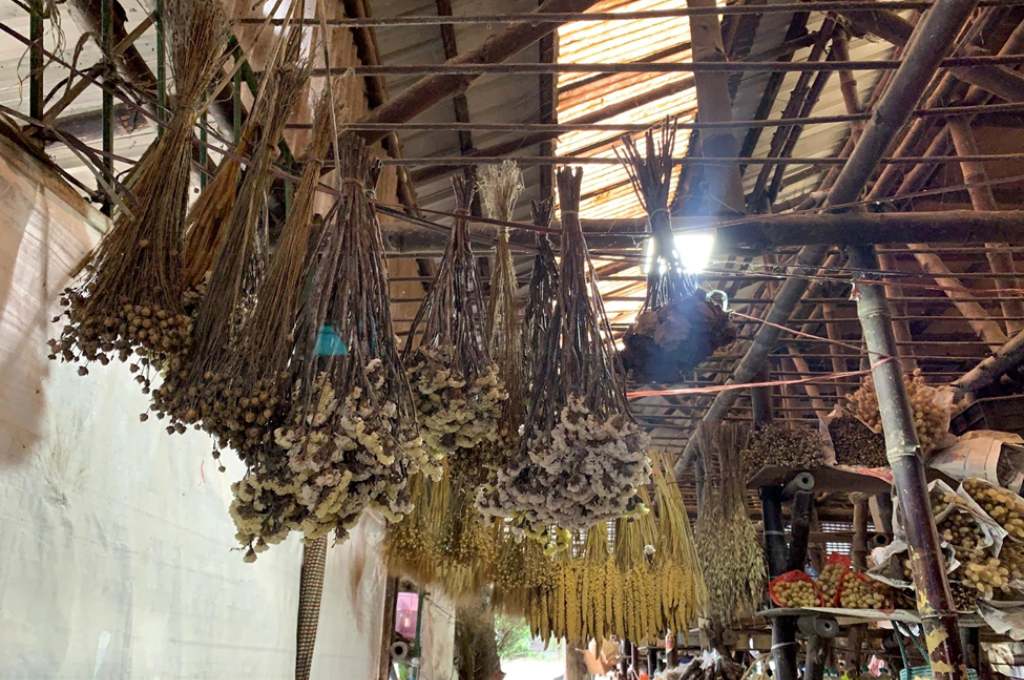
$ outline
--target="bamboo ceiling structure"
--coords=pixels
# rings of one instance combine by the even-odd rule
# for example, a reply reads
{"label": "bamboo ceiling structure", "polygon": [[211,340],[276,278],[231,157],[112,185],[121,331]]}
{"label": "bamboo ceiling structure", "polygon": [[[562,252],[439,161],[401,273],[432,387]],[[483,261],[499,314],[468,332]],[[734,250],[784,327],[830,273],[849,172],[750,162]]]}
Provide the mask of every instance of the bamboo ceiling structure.
{"label": "bamboo ceiling structure", "polygon": [[[904,370],[920,368],[929,381],[1000,392],[992,377],[1019,363],[1024,327],[1024,292],[1014,262],[1024,256],[1024,72],[1024,0],[990,0],[974,3],[955,43],[919,69],[921,97],[903,94],[892,85],[931,1],[903,0],[714,3],[700,0],[530,0],[469,2],[388,0],[343,0],[321,17],[309,1],[306,22],[311,37],[324,28],[332,35],[334,64],[319,64],[313,87],[328,72],[351,71],[357,106],[350,125],[380,147],[392,183],[377,198],[391,234],[396,321],[411,321],[451,220],[449,175],[512,157],[523,166],[528,185],[513,231],[521,283],[526,285],[532,240],[528,201],[550,194],[555,164],[585,165],[582,214],[614,333],[623,332],[644,300],[645,220],[614,152],[621,134],[638,134],[669,116],[679,120],[673,226],[679,231],[718,227],[718,249],[701,285],[728,293],[741,340],[699,367],[683,387],[715,388],[727,382],[790,381],[773,392],[774,417],[811,424],[857,386],[867,359],[855,310],[855,284],[882,286],[893,311],[893,325]],[[1,112],[44,144],[57,169],[87,197],[102,202],[96,176],[112,182],[137,159],[155,134],[163,95],[157,0],[140,9],[114,0],[74,0],[58,25],[40,0],[14,0],[0,9]],[[680,474],[691,460],[686,443],[703,417],[751,420],[750,390],[638,397],[632,404],[660,447],[680,453]],[[250,38],[266,17],[250,13],[251,3],[225,1],[235,16],[240,58],[249,60],[209,116],[208,129],[196,136],[197,166],[231,152],[232,119],[245,115],[246,87],[260,77],[259,48]],[[844,246],[876,243],[881,272],[867,273],[847,261]],[[494,227],[475,212],[473,236],[482,254],[493,241]],[[288,143],[300,147],[310,121],[292,120]],[[96,40],[106,40],[109,64]],[[279,183],[296,173],[280,169]]]}

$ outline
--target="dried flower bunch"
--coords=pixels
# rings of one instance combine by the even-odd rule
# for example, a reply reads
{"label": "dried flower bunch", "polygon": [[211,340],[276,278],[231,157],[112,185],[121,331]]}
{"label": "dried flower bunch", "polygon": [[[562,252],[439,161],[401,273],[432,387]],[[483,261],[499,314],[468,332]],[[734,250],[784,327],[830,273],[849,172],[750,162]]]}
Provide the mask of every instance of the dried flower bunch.
{"label": "dried flower bunch", "polygon": [[578,215],[582,174],[578,170],[562,169],[557,176],[562,209],[563,237],[559,295],[553,322],[536,365],[520,457],[498,471],[497,483],[482,488],[477,503],[486,514],[516,517],[518,523],[536,533],[550,525],[580,529],[641,509],[638,489],[649,481],[650,465],[646,453],[648,437],[630,415],[611,343],[611,335],[595,283]]}
{"label": "dried flower bunch", "polygon": [[[927,385],[923,373],[919,369],[904,378],[904,382],[912,407],[915,430],[923,453],[929,453],[947,434],[949,416],[948,409],[943,407],[938,388]],[[868,376],[857,391],[849,396],[850,408],[854,415],[877,433],[882,432],[882,423],[878,405],[878,401],[872,377]]]}
{"label": "dried flower bunch", "polygon": [[[309,290],[297,324],[290,414],[287,423],[274,432],[276,446],[257,453],[246,477],[233,485],[235,499],[231,507],[241,545],[248,545],[247,559],[255,559],[255,552],[283,539],[290,530],[302,531],[309,540],[333,530],[342,540],[365,508],[375,507],[390,521],[398,521],[409,509],[408,478],[414,472],[430,470],[418,430],[413,398],[401,364],[392,325],[381,232],[369,194],[376,182],[380,164],[371,164],[368,150],[358,137],[347,133],[337,146],[340,197],[330,223],[321,231],[308,277]],[[345,345],[345,352],[318,352],[319,337],[328,326]]]}
{"label": "dried flower bunch", "polygon": [[[528,290],[528,297],[523,316],[522,335],[523,366],[535,366],[540,354],[546,345],[546,340],[553,322],[559,287],[558,266],[550,239],[545,234],[539,234],[535,242],[537,250],[534,259]],[[546,228],[550,226],[552,209],[551,198],[540,201],[534,201],[532,205],[533,223],[537,226]],[[533,375],[525,375],[524,380],[531,380]],[[527,384],[526,388],[527,394],[532,386]]]}
{"label": "dried flower bunch", "polygon": [[741,453],[741,459],[749,476],[765,466],[780,466],[795,469],[812,468],[822,465],[822,453],[824,442],[816,430],[793,427],[780,422],[771,422],[757,429],[750,436],[746,446]]}
{"label": "dried flower bunch", "polygon": [[748,516],[745,503],[745,484],[739,452],[745,447],[748,434],[744,428],[732,423],[701,423],[697,433],[699,450],[706,475],[704,494],[700,500],[700,513],[696,528],[696,543],[708,592],[708,612],[710,617],[725,625],[755,610],[761,600],[766,577],[765,562],[759,535]]}
{"label": "dried flower bunch", "polygon": [[405,363],[415,398],[427,452],[436,463],[448,459],[451,474],[472,473],[479,469],[481,447],[496,443],[498,435],[497,424],[507,394],[498,372],[498,366],[490,359],[484,335],[483,320],[485,309],[466,220],[473,195],[473,187],[465,178],[457,177],[453,181],[458,214],[445,251],[429,291],[411,326],[404,353]]}
{"label": "dried flower bunch", "polygon": [[[243,350],[245,333],[258,333],[260,329],[248,327],[268,246],[265,240],[266,197],[273,179],[272,168],[278,144],[290,114],[309,76],[308,64],[300,61],[301,29],[293,28],[276,44],[243,134],[251,155],[237,189],[230,214],[221,227],[204,294],[197,304],[189,349],[170,358],[165,370],[163,384],[152,392],[152,403],[158,417],[170,416],[168,432],[183,431],[186,426],[197,424],[217,438],[221,446],[232,446],[244,458],[269,442],[281,399],[271,383],[257,385],[257,390],[243,390],[229,369],[238,365],[239,350]],[[213,214],[196,216],[199,229],[219,212],[216,202],[203,203]],[[245,356],[246,363],[257,357]]]}
{"label": "dried flower bunch", "polygon": [[79,374],[87,374],[84,362],[108,363],[112,354],[124,362],[135,353],[143,363],[161,365],[166,357],[184,349],[191,334],[191,321],[184,311],[182,257],[190,181],[192,128],[207,104],[206,95],[224,60],[209,56],[224,54],[229,24],[219,4],[184,0],[168,0],[165,8],[166,22],[172,37],[171,60],[176,88],[173,112],[163,135],[147,150],[126,183],[130,191],[116,215],[113,226],[94,251],[79,282],[62,293],[60,301],[64,311],[54,321],[67,320],[59,338],[50,341],[51,358],[80,364]]}
{"label": "dried flower bunch", "polygon": [[[483,462],[490,478],[512,452],[517,452],[519,447],[519,429],[525,418],[524,369],[521,326],[517,301],[518,283],[510,245],[510,235],[507,227],[498,227],[491,279],[487,318],[487,344],[489,353],[496,363],[508,398],[503,402],[498,423],[497,441],[487,448],[488,454]],[[524,187],[521,172],[514,161],[506,161],[499,165],[485,165],[476,169],[480,195],[485,215],[490,218],[507,222],[512,220],[516,202]]]}
{"label": "dried flower bunch", "polygon": [[639,381],[675,382],[716,350],[734,340],[735,334],[724,311],[707,301],[694,276],[685,272],[674,242],[668,206],[673,174],[676,127],[674,122],[668,121],[659,128],[657,143],[654,130],[648,130],[644,136],[645,147],[642,153],[631,135],[622,136],[623,148],[620,155],[641,205],[647,213],[651,231],[652,255],[645,302],[634,323],[624,335],[623,365]]}

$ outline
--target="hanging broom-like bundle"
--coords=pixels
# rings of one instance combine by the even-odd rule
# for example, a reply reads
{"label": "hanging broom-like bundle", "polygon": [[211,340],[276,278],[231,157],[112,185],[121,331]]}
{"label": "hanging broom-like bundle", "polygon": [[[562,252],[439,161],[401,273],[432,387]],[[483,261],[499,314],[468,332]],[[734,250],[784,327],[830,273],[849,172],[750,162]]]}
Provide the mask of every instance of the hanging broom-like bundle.
{"label": "hanging broom-like bundle", "polygon": [[[550,240],[545,234],[538,234],[535,242],[537,250],[533,264],[527,302],[524,312],[522,343],[524,366],[534,366],[538,355],[545,344],[551,326],[559,288],[558,277],[558,267]],[[533,223],[537,226],[546,228],[550,226],[552,207],[552,199],[546,199],[541,201],[534,201],[532,205]]]}
{"label": "hanging broom-like bundle", "polygon": [[650,467],[646,454],[647,436],[630,415],[598,291],[579,220],[581,172],[564,169],[557,174],[562,209],[563,236],[559,294],[554,319],[532,381],[530,404],[520,456],[498,472],[497,483],[482,488],[477,503],[486,514],[515,516],[519,524],[539,533],[552,524],[567,528],[587,528],[599,522],[641,509],[638,489],[649,481]]}
{"label": "hanging broom-like bundle", "polygon": [[309,76],[309,64],[300,62],[301,30],[293,27],[282,39],[271,56],[269,69],[261,84],[244,135],[251,152],[228,222],[224,226],[208,279],[207,294],[198,302],[189,351],[171,358],[161,386],[153,391],[153,404],[158,416],[169,414],[172,423],[167,431],[184,431],[186,426],[199,423],[224,445],[230,445],[244,457],[268,442],[277,400],[269,391],[242,402],[229,383],[230,374],[225,370],[241,344],[239,333],[252,310],[263,248],[259,245],[260,226],[266,215],[266,199],[273,176],[272,170],[278,144],[289,116]]}
{"label": "hanging broom-like bundle", "polygon": [[708,592],[708,619],[719,625],[728,625],[737,618],[752,613],[762,599],[765,581],[765,561],[758,533],[748,517],[745,501],[745,483],[740,455],[748,435],[746,428],[730,423],[701,423],[697,433],[699,449],[707,476],[696,529],[697,547]]}
{"label": "hanging broom-like bundle", "polygon": [[647,213],[651,231],[651,258],[646,299],[636,320],[624,336],[623,364],[633,377],[642,381],[674,382],[679,379],[717,349],[733,340],[735,335],[726,315],[720,308],[708,302],[695,277],[685,272],[674,242],[668,206],[672,177],[676,130],[675,123],[666,122],[659,130],[659,142],[655,143],[655,132],[650,130],[645,133],[645,147],[642,153],[630,135],[624,136],[621,157],[641,205]]}
{"label": "hanging broom-like bundle", "polygon": [[[501,414],[498,420],[498,439],[490,448],[490,454],[484,464],[492,470],[502,463],[508,452],[518,448],[519,430],[525,416],[522,339],[516,296],[518,285],[510,244],[510,235],[507,227],[499,227],[490,286],[487,332],[488,350],[498,367],[499,375],[509,396],[501,405]],[[499,165],[486,165],[477,169],[481,200],[487,217],[507,222],[511,220],[517,199],[524,187],[521,173],[514,161],[506,161]]]}
{"label": "hanging broom-like bundle", "polygon": [[[161,365],[165,357],[181,351],[189,341],[191,320],[183,311],[182,251],[190,181],[192,129],[206,102],[206,93],[224,60],[210,55],[224,54],[229,24],[219,3],[188,0],[168,0],[165,7],[166,23],[172,35],[172,65],[176,90],[173,113],[164,134],[147,150],[127,181],[130,192],[112,227],[93,253],[81,281],[61,294],[62,316],[67,320],[59,339],[50,340],[51,358],[72,362],[98,361],[105,365],[113,354],[124,362],[134,352],[146,363]],[[78,373],[85,375],[89,370],[82,364]]]}
{"label": "hanging broom-like bundle", "polygon": [[376,507],[388,521],[397,522],[410,509],[407,485],[411,474],[429,467],[419,434],[414,402],[399,356],[391,319],[383,240],[371,197],[381,166],[371,163],[367,147],[356,135],[346,134],[336,147],[341,194],[330,223],[325,226],[311,262],[307,292],[296,329],[296,354],[290,370],[293,382],[288,423],[274,431],[274,446],[257,453],[246,477],[232,486],[235,497],[231,510],[241,544],[251,546],[245,557],[254,561],[257,551],[284,539],[291,530],[303,531],[308,541],[333,530],[341,541],[366,507]]}
{"label": "hanging broom-like bundle", "polygon": [[[420,419],[427,452],[436,462],[447,461],[449,472],[459,479],[472,479],[480,467],[480,454],[485,446],[493,445],[498,438],[497,423],[507,394],[498,373],[498,366],[491,359],[485,342],[483,320],[485,309],[466,221],[473,194],[472,184],[460,177],[453,180],[458,216],[455,220],[447,246],[429,291],[410,328],[404,356]],[[420,342],[414,349],[413,342],[417,336]]]}
{"label": "hanging broom-like bundle", "polygon": [[707,590],[701,570],[688,515],[678,486],[675,481],[672,465],[666,456],[660,455],[654,467],[656,550],[653,565],[656,588],[661,604],[662,629],[687,632],[707,609]]}

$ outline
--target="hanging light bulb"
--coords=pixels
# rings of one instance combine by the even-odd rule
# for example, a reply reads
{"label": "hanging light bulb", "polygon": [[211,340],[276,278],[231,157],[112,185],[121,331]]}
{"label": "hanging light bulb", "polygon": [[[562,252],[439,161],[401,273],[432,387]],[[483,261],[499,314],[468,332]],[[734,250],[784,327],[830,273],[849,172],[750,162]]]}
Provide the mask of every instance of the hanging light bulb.
{"label": "hanging light bulb", "polygon": [[[674,234],[674,248],[685,273],[693,275],[702,273],[707,267],[710,262],[715,242],[715,231],[688,231]],[[653,265],[655,240],[651,237],[647,243],[643,270],[645,274],[649,274]],[[659,263],[662,268],[664,263]]]}

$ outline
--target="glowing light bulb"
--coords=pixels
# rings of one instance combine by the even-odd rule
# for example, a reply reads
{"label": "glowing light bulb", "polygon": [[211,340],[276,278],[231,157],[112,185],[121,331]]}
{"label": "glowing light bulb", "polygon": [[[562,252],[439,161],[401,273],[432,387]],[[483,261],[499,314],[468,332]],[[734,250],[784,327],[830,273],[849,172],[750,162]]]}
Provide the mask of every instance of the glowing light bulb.
{"label": "glowing light bulb", "polygon": [[[710,262],[715,242],[715,231],[694,231],[674,234],[674,249],[682,264],[684,271],[689,274],[698,274],[703,272]],[[646,248],[644,264],[644,274],[649,273],[653,264],[654,246],[654,239],[650,237]]]}

